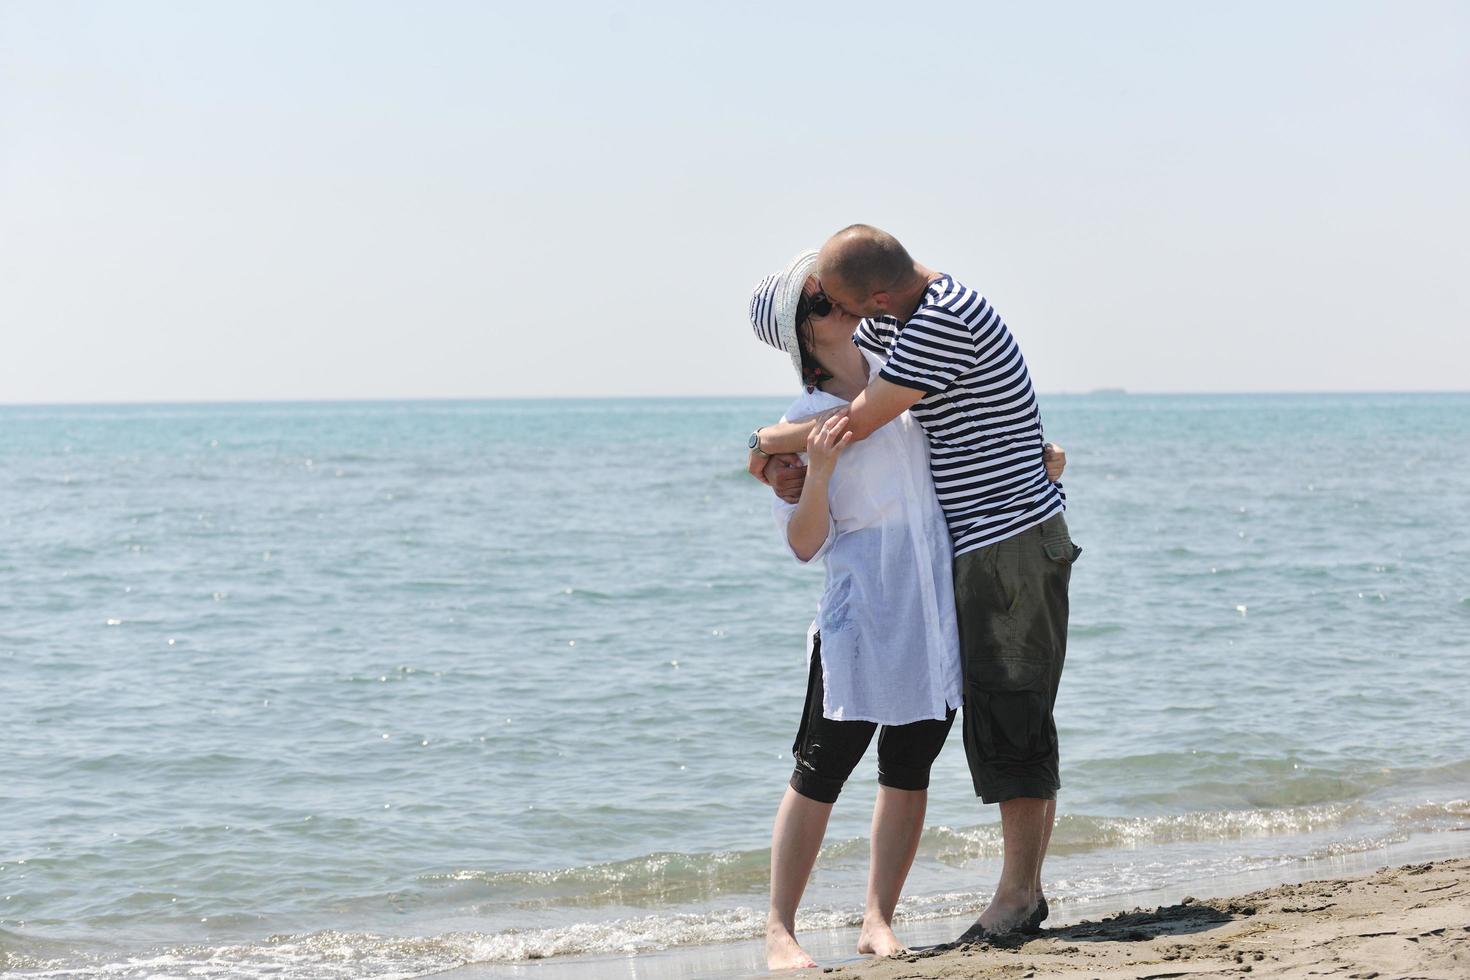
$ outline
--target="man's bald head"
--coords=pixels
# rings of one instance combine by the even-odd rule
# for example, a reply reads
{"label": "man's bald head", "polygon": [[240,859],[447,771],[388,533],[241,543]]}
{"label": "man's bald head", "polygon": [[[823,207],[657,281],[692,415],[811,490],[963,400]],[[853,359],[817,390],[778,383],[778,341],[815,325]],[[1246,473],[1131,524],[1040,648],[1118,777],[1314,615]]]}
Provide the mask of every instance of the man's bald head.
{"label": "man's bald head", "polygon": [[819,253],[817,273],[824,283],[829,279],[836,279],[846,291],[868,295],[889,290],[904,283],[914,275],[915,265],[910,255],[897,239],[880,229],[865,224],[854,224],[836,233],[825,244]]}

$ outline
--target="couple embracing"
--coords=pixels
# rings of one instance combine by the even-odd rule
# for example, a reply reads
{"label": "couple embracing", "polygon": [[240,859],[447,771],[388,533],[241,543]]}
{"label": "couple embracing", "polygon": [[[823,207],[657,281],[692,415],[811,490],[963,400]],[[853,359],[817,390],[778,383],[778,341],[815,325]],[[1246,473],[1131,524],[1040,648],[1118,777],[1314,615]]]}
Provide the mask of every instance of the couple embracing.
{"label": "couple embracing", "polygon": [[888,956],[904,948],[891,929],[893,912],[922,835],[929,775],[961,703],[964,744],[976,796],[1000,805],[1005,857],[993,900],[962,938],[967,941],[1037,928],[1049,914],[1040,879],[1060,785],[1053,709],[1065,655],[1070,567],[1080,551],[1069,538],[1059,477],[1065,458],[1045,445],[1036,398],[1022,354],[1000,316],[978,292],[913,260],[897,239],[874,227],[854,224],[758,284],[749,317],[759,339],[788,354],[803,389],[782,420],[751,434],[749,470],[775,489],[777,524],[797,561],[824,560],[827,582],[808,639],[809,670],[805,705],[793,747],[795,767],[774,824],[766,958],[773,969],[816,965],[794,938],[795,911],[818,854],[832,805],[876,733],[880,787],[873,815],[869,885],[858,951]]}

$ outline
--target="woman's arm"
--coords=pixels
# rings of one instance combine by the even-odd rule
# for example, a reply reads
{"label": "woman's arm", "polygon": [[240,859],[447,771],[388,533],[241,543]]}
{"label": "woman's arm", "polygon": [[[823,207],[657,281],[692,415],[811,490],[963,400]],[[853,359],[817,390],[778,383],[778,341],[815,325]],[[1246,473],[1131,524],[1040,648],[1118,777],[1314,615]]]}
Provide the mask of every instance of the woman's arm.
{"label": "woman's arm", "polygon": [[804,485],[801,498],[787,526],[787,536],[790,547],[800,561],[809,562],[814,558],[829,536],[831,521],[827,495],[829,477],[817,478],[809,473]]}
{"label": "woman's arm", "polygon": [[808,468],[800,500],[787,526],[788,543],[800,561],[809,562],[815,557],[829,537],[831,521],[828,499],[828,489],[836,461],[852,439],[846,418],[831,418],[813,428],[807,444]]}

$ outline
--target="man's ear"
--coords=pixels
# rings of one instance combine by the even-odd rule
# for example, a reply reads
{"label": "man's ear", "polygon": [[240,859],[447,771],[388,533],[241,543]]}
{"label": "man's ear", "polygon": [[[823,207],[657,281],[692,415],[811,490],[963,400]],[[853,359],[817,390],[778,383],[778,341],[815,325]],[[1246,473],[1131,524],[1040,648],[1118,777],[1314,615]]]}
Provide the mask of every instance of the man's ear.
{"label": "man's ear", "polygon": [[872,305],[876,306],[886,314],[890,311],[890,304],[891,294],[887,291],[880,291],[871,294],[870,301]]}

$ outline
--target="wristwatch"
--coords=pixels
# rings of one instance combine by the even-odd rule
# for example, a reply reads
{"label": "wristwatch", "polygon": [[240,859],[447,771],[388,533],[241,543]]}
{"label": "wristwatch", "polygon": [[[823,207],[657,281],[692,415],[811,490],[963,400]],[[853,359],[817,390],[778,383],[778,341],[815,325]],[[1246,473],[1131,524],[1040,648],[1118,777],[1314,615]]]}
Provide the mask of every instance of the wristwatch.
{"label": "wristwatch", "polygon": [[761,430],[759,428],[751,433],[748,442],[748,448],[753,452],[764,458],[770,459],[771,455],[760,448],[760,443],[759,438]]}

